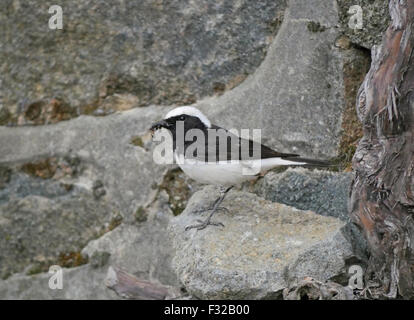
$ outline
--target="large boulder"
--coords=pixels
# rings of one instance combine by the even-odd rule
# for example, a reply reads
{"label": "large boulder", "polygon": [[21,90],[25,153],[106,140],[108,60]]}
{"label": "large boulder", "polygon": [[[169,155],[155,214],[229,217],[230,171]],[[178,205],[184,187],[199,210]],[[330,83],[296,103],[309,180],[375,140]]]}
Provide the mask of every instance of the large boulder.
{"label": "large boulder", "polygon": [[62,109],[55,102],[65,106],[68,118],[85,113],[105,114],[131,107],[159,104],[165,105],[191,103],[202,97],[220,93],[227,88],[234,87],[259,66],[283,18],[287,0],[239,1],[183,0],[157,1],[153,0],[125,1],[79,0],[62,3],[63,17],[63,30],[50,30],[47,26],[52,14],[48,13],[50,3],[39,0],[16,1],[4,0],[0,9],[0,27],[2,34],[0,45],[0,71],[3,81],[0,87],[4,104],[14,116],[23,115],[19,123],[45,123],[48,117],[38,116],[46,109]]}
{"label": "large boulder", "polygon": [[219,211],[212,220],[223,222],[224,227],[211,226],[201,232],[195,229],[184,231],[186,226],[194,223],[195,219],[200,218],[199,209],[210,205],[218,195],[218,190],[210,186],[194,194],[184,212],[179,216],[171,220],[170,231],[175,250],[173,265],[181,282],[192,296],[204,299],[251,299],[280,298],[284,288],[292,286],[308,276],[322,281],[340,277],[347,274],[347,262],[353,259],[352,245],[344,232],[345,223],[338,219],[319,215],[309,211],[303,211],[284,205],[267,201],[252,194],[238,191],[231,191],[222,203],[230,212]]}
{"label": "large boulder", "polygon": [[260,196],[273,202],[282,203],[303,210],[310,210],[318,214],[337,218],[345,222],[344,233],[351,244],[355,256],[361,265],[365,265],[367,258],[367,245],[363,235],[358,227],[351,222],[348,211],[348,197],[354,175],[352,172],[334,172],[325,170],[298,168],[290,168],[285,171],[278,173],[274,171],[267,174],[254,187],[254,192]]}

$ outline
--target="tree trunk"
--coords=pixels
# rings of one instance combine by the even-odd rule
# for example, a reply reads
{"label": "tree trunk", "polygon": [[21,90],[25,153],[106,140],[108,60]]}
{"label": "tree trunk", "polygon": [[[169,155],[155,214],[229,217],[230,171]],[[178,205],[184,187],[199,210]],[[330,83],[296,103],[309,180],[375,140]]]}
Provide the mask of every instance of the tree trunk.
{"label": "tree trunk", "polygon": [[350,215],[354,222],[362,228],[369,246],[370,258],[365,279],[378,281],[380,286],[376,291],[389,298],[402,297],[408,299],[414,297],[414,150],[414,57],[413,53],[414,41],[414,0],[390,0],[389,9],[392,21],[384,36],[382,45],[372,50],[372,66],[358,92],[356,105],[358,116],[363,125],[364,135],[359,144],[353,159],[353,167],[356,173],[351,192],[350,205]]}

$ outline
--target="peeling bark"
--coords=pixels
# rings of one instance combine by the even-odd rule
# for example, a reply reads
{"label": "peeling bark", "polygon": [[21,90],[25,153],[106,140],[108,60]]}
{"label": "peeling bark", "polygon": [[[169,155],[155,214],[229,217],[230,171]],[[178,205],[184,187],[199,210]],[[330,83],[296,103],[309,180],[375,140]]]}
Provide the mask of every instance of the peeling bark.
{"label": "peeling bark", "polygon": [[408,299],[414,297],[414,164],[414,58],[413,54],[414,42],[414,0],[390,0],[389,7],[392,21],[385,34],[381,46],[373,48],[371,68],[359,90],[356,103],[357,114],[363,125],[363,135],[353,159],[353,167],[356,173],[351,190],[350,203],[350,215],[354,222],[362,228],[368,242],[371,256],[365,276],[366,281],[377,281],[380,285],[377,295],[391,298],[402,297]]}
{"label": "peeling bark", "polygon": [[178,295],[173,288],[150,282],[150,281],[139,279],[123,270],[117,267],[110,267],[105,281],[106,286],[116,292],[121,298],[136,300],[159,300],[170,299],[174,297]]}

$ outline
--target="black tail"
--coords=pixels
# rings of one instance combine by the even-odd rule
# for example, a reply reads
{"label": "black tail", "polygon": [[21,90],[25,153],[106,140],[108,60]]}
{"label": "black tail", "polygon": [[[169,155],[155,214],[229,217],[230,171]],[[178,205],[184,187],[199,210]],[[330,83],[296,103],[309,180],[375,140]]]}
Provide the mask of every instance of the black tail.
{"label": "black tail", "polygon": [[284,157],[281,159],[292,161],[292,162],[305,163],[304,165],[302,164],[298,164],[300,165],[314,167],[331,167],[336,165],[328,161],[322,160],[311,159],[307,158],[299,157]]}

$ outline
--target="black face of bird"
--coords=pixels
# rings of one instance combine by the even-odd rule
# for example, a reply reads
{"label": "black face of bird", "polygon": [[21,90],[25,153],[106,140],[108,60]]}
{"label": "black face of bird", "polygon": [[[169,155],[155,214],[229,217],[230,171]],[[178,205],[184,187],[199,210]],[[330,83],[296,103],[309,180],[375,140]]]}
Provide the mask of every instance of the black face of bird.
{"label": "black face of bird", "polygon": [[172,117],[159,121],[155,123],[151,126],[150,131],[154,133],[157,130],[164,128],[170,131],[174,136],[179,122],[183,122],[184,131],[184,135],[188,130],[195,129],[199,129],[203,131],[207,130],[206,126],[198,117],[184,114]]}

